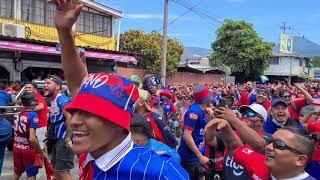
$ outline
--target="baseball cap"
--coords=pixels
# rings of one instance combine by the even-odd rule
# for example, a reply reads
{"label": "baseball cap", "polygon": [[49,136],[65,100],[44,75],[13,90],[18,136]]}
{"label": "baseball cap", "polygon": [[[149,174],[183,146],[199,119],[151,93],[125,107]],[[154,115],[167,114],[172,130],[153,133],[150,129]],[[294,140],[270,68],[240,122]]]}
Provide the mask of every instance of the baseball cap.
{"label": "baseball cap", "polygon": [[272,107],[274,107],[279,104],[282,104],[286,107],[289,105],[286,103],[287,102],[282,99],[278,98],[273,100],[272,99],[271,106]]}
{"label": "baseball cap", "polygon": [[270,90],[263,87],[261,88],[259,88],[257,92],[260,93],[260,92],[265,93],[269,96],[270,96]]}
{"label": "baseball cap", "polygon": [[196,102],[200,104],[206,103],[206,102],[210,101],[212,94],[206,86],[202,85],[197,85],[194,90],[194,93],[193,93],[195,101]]}
{"label": "baseball cap", "polygon": [[90,74],[84,78],[80,87],[80,91],[71,103],[66,107],[66,111],[71,112],[74,110],[80,110],[85,111],[91,113],[130,131],[130,124],[131,114],[133,113],[134,105],[135,101],[139,98],[139,94],[138,89],[133,82],[123,77],[115,75],[104,73],[98,73],[94,74]]}
{"label": "baseball cap", "polygon": [[48,79],[54,82],[60,86],[64,85],[63,84],[63,82],[61,78],[55,75],[49,75],[47,79]]}
{"label": "baseball cap", "polygon": [[250,110],[262,116],[265,122],[267,119],[267,112],[263,106],[259,104],[252,104],[249,106],[241,106],[239,110],[241,114],[247,113],[245,112],[249,110]]}

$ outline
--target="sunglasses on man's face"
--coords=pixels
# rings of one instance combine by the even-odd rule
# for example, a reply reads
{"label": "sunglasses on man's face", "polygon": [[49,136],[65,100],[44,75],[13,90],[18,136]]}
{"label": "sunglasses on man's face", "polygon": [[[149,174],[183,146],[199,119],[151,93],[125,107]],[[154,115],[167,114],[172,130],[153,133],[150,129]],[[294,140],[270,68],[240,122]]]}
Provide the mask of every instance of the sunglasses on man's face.
{"label": "sunglasses on man's face", "polygon": [[280,150],[288,150],[295,153],[300,155],[304,155],[305,154],[291,147],[281,140],[278,139],[268,138],[266,139],[265,139],[269,145],[270,144],[272,143],[273,147],[274,148]]}
{"label": "sunglasses on man's face", "polygon": [[281,97],[283,98],[291,98],[291,95],[285,95],[283,96]]}
{"label": "sunglasses on man's face", "polygon": [[257,116],[257,114],[253,112],[248,112],[244,114],[245,116],[249,118],[253,118]]}

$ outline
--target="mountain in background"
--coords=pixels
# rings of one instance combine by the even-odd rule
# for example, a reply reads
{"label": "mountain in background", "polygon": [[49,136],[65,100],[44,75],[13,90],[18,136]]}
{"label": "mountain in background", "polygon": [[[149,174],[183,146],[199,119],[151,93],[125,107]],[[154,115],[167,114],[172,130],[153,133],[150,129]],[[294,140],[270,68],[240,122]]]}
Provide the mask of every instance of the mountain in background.
{"label": "mountain in background", "polygon": [[211,51],[208,49],[196,47],[184,47],[184,52],[181,58],[182,63],[183,62],[188,58],[194,57],[197,56],[205,57],[209,56]]}
{"label": "mountain in background", "polygon": [[[310,57],[320,56],[320,45],[307,39],[303,37],[295,36],[293,36],[293,53],[301,56]],[[273,53],[277,53],[278,54],[280,50],[279,44],[277,44],[273,49]]]}

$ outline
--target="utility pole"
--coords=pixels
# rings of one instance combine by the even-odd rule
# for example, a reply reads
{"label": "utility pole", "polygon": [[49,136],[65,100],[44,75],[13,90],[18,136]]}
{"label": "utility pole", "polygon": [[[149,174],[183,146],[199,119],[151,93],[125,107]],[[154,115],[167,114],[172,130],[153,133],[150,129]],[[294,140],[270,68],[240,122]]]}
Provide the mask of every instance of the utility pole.
{"label": "utility pole", "polygon": [[283,22],[281,27],[280,25],[280,29],[281,29],[283,34],[285,34],[286,30],[291,30],[291,27],[286,25],[286,22]]}
{"label": "utility pole", "polygon": [[164,13],[163,28],[163,32],[162,49],[162,54],[161,71],[161,78],[162,86],[165,86],[166,82],[166,70],[167,62],[166,64],[167,52],[167,43],[168,21],[168,0],[164,0]]}

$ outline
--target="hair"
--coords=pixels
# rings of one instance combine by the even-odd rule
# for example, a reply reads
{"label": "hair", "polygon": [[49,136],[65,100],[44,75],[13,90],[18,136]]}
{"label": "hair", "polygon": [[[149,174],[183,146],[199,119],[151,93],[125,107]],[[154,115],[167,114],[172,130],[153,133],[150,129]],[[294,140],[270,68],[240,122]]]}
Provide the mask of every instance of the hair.
{"label": "hair", "polygon": [[0,82],[0,90],[4,90],[5,88],[5,84],[2,82]]}
{"label": "hair", "polygon": [[33,94],[35,93],[29,92],[25,92],[21,97],[22,105],[25,106],[31,106],[33,101],[37,100],[36,99],[35,95]]}
{"label": "hair", "polygon": [[307,155],[309,162],[312,158],[315,150],[315,141],[318,141],[319,139],[313,135],[308,134],[308,133],[305,129],[296,127],[297,126],[287,126],[289,127],[284,127],[280,129],[285,130],[292,132],[291,133],[295,134],[295,141],[294,143],[296,147],[300,152],[305,153],[305,155]]}
{"label": "hair", "polygon": [[285,90],[279,92],[279,96],[282,97],[285,93],[286,95],[286,93],[291,95],[291,93]]}
{"label": "hair", "polygon": [[226,100],[234,101],[234,99],[233,95],[229,95],[229,94],[222,97]]}
{"label": "hair", "polygon": [[132,118],[131,120],[130,127],[132,133],[137,133],[141,134],[145,136],[149,139],[154,137],[153,133],[153,129],[150,123],[144,116],[135,114]]}
{"label": "hair", "polygon": [[33,82],[30,81],[30,82],[25,83],[25,85],[30,84],[36,89],[37,89],[37,84]]}

